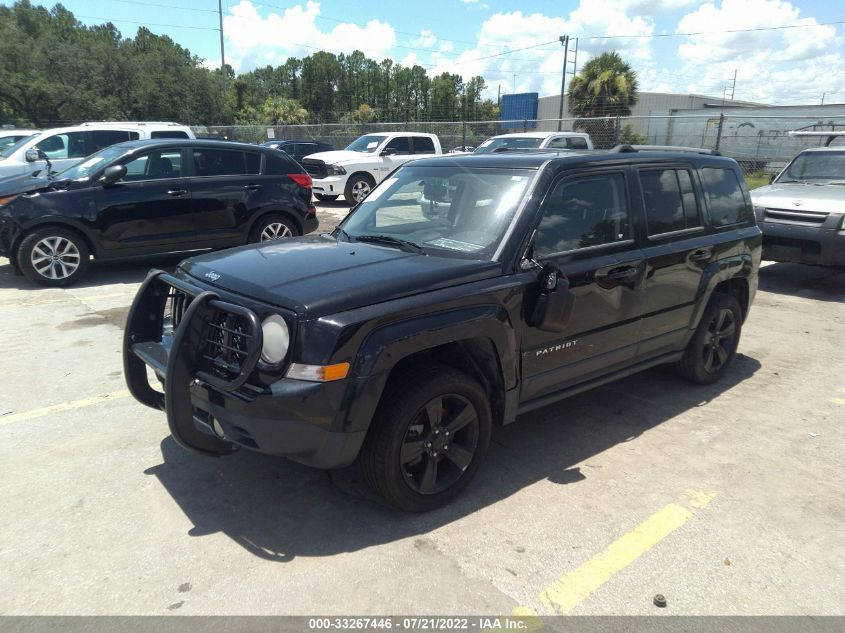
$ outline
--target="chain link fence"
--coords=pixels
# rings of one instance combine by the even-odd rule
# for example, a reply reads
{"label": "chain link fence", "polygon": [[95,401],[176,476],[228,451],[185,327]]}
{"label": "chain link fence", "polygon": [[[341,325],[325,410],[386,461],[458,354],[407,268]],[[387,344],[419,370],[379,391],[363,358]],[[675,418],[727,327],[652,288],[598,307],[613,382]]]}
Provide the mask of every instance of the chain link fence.
{"label": "chain link fence", "polygon": [[825,131],[845,133],[845,116],[811,117],[789,116],[747,116],[707,111],[701,115],[553,119],[501,121],[322,124],[270,126],[262,125],[193,127],[197,136],[256,143],[272,140],[298,140],[321,141],[342,149],[361,135],[402,131],[432,133],[438,135],[444,152],[467,146],[475,147],[491,136],[503,133],[549,131],[581,131],[589,133],[596,148],[610,148],[621,143],[637,145],[679,146],[715,150],[738,161],[746,173],[764,175],[776,173],[803,149],[824,145],[827,138],[820,136],[791,136],[790,131]]}

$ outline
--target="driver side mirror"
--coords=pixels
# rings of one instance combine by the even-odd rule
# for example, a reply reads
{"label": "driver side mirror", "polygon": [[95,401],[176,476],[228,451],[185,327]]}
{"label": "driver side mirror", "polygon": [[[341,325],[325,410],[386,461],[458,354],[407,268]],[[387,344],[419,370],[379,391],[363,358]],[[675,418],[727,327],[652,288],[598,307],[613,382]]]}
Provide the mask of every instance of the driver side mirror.
{"label": "driver side mirror", "polygon": [[108,186],[116,183],[126,175],[127,169],[125,165],[113,165],[106,168],[98,182],[104,186]]}
{"label": "driver side mirror", "polygon": [[35,162],[39,160],[45,160],[47,157],[45,153],[41,150],[36,148],[29,148],[25,153],[25,160],[28,162]]}
{"label": "driver side mirror", "polygon": [[395,155],[398,151],[394,148],[386,148],[380,152],[380,156],[386,156]]}
{"label": "driver side mirror", "polygon": [[564,332],[571,318],[576,298],[569,288],[569,281],[557,267],[550,264],[545,264],[538,274],[539,293],[527,319],[529,325],[544,331],[559,333]]}

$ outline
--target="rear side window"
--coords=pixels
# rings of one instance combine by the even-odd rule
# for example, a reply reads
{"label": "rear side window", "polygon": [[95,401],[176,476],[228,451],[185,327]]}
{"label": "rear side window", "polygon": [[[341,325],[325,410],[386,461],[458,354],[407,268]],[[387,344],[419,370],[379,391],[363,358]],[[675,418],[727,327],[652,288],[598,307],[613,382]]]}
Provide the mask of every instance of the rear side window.
{"label": "rear side window", "polygon": [[153,131],[151,134],[151,138],[155,139],[158,138],[165,138],[186,139],[190,138],[186,132],[181,130],[162,130],[160,131]]}
{"label": "rear side window", "polygon": [[430,137],[413,137],[414,154],[435,154],[435,149],[433,141]]}
{"label": "rear side window", "polygon": [[118,130],[95,130],[90,133],[91,145],[88,149],[90,154],[115,144],[131,140],[137,140],[139,136],[138,132],[133,132]]}
{"label": "rear side window", "polygon": [[603,173],[576,177],[558,183],[544,204],[543,218],[540,223],[535,244],[535,255],[541,257],[587,247],[609,244],[630,238],[630,227],[624,174],[619,173]]}
{"label": "rear side window", "polygon": [[582,137],[571,137],[567,139],[569,149],[588,149],[588,145],[586,140]]}
{"label": "rear side window", "polygon": [[270,175],[280,175],[294,173],[299,173],[303,170],[299,165],[285,154],[281,153],[272,152],[265,155],[266,164],[265,169],[265,174]]}
{"label": "rear side window", "polygon": [[200,177],[215,176],[243,175],[247,173],[245,153],[240,151],[215,149],[195,148],[193,152],[195,175]]}
{"label": "rear side window", "polygon": [[714,168],[702,168],[702,181],[709,205],[710,217],[714,226],[724,226],[753,220],[753,211],[750,204],[745,199],[736,173],[732,169]]}
{"label": "rear side window", "polygon": [[250,152],[246,152],[246,167],[247,173],[251,175],[255,175],[260,174],[261,160],[261,155],[256,153]]}
{"label": "rear side window", "polygon": [[649,235],[654,235],[683,230],[700,226],[698,209],[689,172],[685,170],[664,169],[660,170],[640,170],[640,179]]}

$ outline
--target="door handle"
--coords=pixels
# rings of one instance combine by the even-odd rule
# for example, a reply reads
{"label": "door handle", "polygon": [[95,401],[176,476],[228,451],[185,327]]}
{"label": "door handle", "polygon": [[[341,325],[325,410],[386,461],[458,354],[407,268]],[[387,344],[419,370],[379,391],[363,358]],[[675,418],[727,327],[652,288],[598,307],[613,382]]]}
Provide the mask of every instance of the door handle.
{"label": "door handle", "polygon": [[168,190],[167,193],[168,195],[176,197],[182,196],[188,193],[187,190],[181,189],[174,189],[172,190]]}
{"label": "door handle", "polygon": [[244,186],[244,189],[251,191],[256,191],[261,188],[261,185],[252,183],[249,184]]}
{"label": "door handle", "polygon": [[626,280],[636,276],[639,272],[639,268],[632,266],[624,266],[612,269],[606,274],[607,278],[617,281],[622,280]]}
{"label": "door handle", "polygon": [[689,256],[690,261],[695,262],[702,262],[711,259],[712,255],[712,248],[703,248],[695,251]]}

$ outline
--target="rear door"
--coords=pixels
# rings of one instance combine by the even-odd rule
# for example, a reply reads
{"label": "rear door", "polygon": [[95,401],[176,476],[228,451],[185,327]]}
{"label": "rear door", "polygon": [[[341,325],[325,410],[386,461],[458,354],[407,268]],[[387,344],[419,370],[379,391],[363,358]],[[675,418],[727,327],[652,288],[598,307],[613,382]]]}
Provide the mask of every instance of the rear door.
{"label": "rear door", "polygon": [[191,241],[194,231],[189,185],[184,175],[185,162],[182,149],[176,147],[156,150],[142,153],[125,162],[127,174],[121,181],[107,187],[97,186],[95,196],[98,212],[98,222],[103,249],[124,251],[132,249],[142,252],[158,252],[177,249],[181,244]]}
{"label": "rear door", "polygon": [[638,198],[643,207],[644,215],[642,242],[646,259],[646,276],[644,288],[643,319],[639,355],[654,356],[682,348],[688,333],[697,299],[704,269],[714,258],[714,247],[703,222],[703,204],[699,186],[696,181],[696,172],[690,164],[641,166],[637,168]]}
{"label": "rear door", "polygon": [[266,177],[261,175],[262,154],[258,152],[208,147],[194,147],[190,149],[192,173],[189,178],[198,240],[213,246],[243,243],[243,229],[254,211],[261,203]]}
{"label": "rear door", "polygon": [[542,205],[542,218],[537,229],[534,257],[541,264],[554,264],[566,275],[575,298],[573,314],[566,331],[560,334],[545,332],[524,324],[522,347],[522,402],[528,401],[617,370],[633,362],[639,333],[645,257],[635,244],[633,207],[629,193],[632,174],[623,167],[566,173],[553,184]]}

